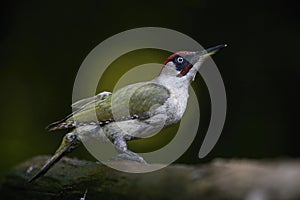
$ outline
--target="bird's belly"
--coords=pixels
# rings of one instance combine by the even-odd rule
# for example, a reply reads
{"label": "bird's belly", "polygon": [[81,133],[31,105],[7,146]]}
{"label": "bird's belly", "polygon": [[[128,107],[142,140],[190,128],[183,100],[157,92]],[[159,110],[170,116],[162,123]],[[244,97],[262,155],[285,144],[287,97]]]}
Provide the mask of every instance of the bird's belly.
{"label": "bird's belly", "polygon": [[116,122],[111,123],[103,127],[102,129],[105,135],[110,138],[123,137],[125,137],[129,139],[132,137],[133,138],[143,138],[150,137],[159,132],[164,126],[163,120],[155,120],[155,122],[150,122],[149,124],[149,120],[142,121],[135,119],[137,120],[132,120]]}
{"label": "bird's belly", "polygon": [[76,134],[78,135],[81,142],[87,142],[89,140],[95,140],[95,139],[104,141],[108,141],[108,139],[104,133],[102,127],[101,127],[98,125],[86,125],[84,126],[80,126],[76,128]]}
{"label": "bird's belly", "polygon": [[166,113],[158,113],[148,119],[144,120],[137,120],[139,119],[114,122],[112,122],[104,126],[94,125],[87,125],[76,128],[76,131],[79,137],[82,142],[90,140],[95,140],[95,139],[104,141],[108,141],[108,139],[113,140],[117,137],[124,137],[129,140],[136,138],[145,138],[153,136],[166,126],[167,121],[167,117]]}

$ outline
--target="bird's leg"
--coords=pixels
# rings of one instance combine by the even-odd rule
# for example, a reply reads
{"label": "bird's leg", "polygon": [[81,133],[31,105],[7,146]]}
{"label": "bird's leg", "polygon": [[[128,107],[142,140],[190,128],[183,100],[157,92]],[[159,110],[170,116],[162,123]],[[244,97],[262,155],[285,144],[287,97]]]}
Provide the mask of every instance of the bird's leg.
{"label": "bird's leg", "polygon": [[128,150],[126,141],[124,137],[118,137],[114,139],[114,143],[116,150],[120,153],[117,157],[122,159],[135,161],[141,163],[147,163],[143,158],[136,153],[132,152],[133,151]]}

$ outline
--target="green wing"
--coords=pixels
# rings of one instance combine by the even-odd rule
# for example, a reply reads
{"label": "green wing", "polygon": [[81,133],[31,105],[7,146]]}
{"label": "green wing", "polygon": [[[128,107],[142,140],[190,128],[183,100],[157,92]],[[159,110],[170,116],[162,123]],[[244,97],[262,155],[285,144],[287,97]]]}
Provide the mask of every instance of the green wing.
{"label": "green wing", "polygon": [[72,109],[74,110],[76,110],[61,120],[55,122],[50,124],[46,127],[47,130],[52,131],[60,129],[74,128],[77,125],[74,123],[73,116],[77,116],[75,115],[85,112],[86,110],[90,110],[95,107],[95,103],[105,101],[105,99],[110,98],[111,94],[110,92],[105,92],[107,91],[99,93],[95,96],[87,98],[82,99],[78,101],[77,101],[71,105]]}
{"label": "green wing", "polygon": [[163,86],[156,84],[152,83],[140,87],[137,89],[135,91],[132,95],[129,102],[129,106],[130,114],[133,115],[137,115],[140,117],[146,117],[147,114],[151,108],[155,106],[159,106],[163,105],[168,98],[169,98],[170,94],[169,90]]}
{"label": "green wing", "polygon": [[154,83],[145,83],[139,83],[127,86],[117,91],[113,94],[107,95],[105,99],[95,101],[95,98],[90,98],[90,101],[85,101],[84,100],[85,104],[78,104],[78,110],[77,110],[65,119],[60,121],[49,128],[52,130],[67,128],[72,128],[77,125],[82,125],[90,123],[98,123],[101,125],[108,123],[112,121],[121,121],[136,118],[142,120],[149,118],[150,116],[149,110],[154,106],[159,106],[163,105],[170,95],[170,93],[168,89],[161,85]]}

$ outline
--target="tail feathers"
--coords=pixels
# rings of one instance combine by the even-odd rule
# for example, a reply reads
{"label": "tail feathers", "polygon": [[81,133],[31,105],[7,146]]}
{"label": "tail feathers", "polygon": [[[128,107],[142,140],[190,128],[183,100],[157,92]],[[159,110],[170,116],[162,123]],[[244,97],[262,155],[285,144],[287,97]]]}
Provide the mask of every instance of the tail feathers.
{"label": "tail feathers", "polygon": [[64,129],[68,129],[77,127],[76,126],[76,121],[58,121],[53,123],[52,123],[46,127],[46,130],[51,131],[59,130]]}
{"label": "tail feathers", "polygon": [[27,181],[27,185],[28,184],[32,182],[37,179],[43,175],[57,162],[65,155],[65,152],[61,153],[55,155],[50,159],[49,159],[43,167],[32,177]]}
{"label": "tail feathers", "polygon": [[76,148],[80,145],[80,139],[79,141],[76,134],[71,135],[74,136],[76,136],[71,138],[71,142],[68,138],[67,140],[68,135],[72,134],[73,133],[68,133],[64,138],[60,146],[53,156],[49,159],[39,171],[32,177],[26,182],[29,183],[30,183],[37,179],[41,176],[43,175],[53,166],[66,154],[70,152]]}

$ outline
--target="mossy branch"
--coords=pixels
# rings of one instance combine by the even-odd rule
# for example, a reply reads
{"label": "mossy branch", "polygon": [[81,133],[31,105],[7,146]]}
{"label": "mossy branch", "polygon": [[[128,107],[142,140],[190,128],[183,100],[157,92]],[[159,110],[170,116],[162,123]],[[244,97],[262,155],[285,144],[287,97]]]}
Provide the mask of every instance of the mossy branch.
{"label": "mossy branch", "polygon": [[[25,183],[45,162],[50,157],[44,156],[40,156],[27,161],[15,167],[5,178],[2,182],[1,191],[1,199],[20,199],[25,200],[44,199],[42,200],[55,199],[70,199],[74,200],[82,198],[86,192],[85,200],[102,199],[207,199],[219,200],[226,199],[266,200],[287,199],[300,199],[300,161],[296,160],[228,160],[218,159],[208,164],[200,165],[184,165],[174,164],[160,170],[154,172],[142,174],[135,174],[120,172],[97,163],[68,158],[64,158],[44,176],[29,185]],[[129,168],[133,163],[127,162]]]}

